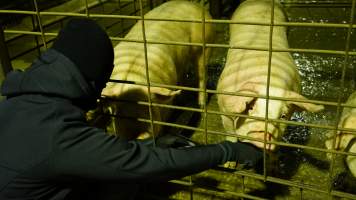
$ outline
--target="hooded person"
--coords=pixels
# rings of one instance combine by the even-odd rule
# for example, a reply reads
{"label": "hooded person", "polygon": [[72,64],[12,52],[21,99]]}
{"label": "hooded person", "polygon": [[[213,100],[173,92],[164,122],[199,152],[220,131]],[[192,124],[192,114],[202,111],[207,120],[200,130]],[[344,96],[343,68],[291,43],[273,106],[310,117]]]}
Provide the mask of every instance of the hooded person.
{"label": "hooded person", "polygon": [[161,181],[178,178],[206,170],[229,161],[235,161],[255,166],[262,158],[261,152],[254,147],[241,143],[224,142],[215,144],[185,148],[163,148],[147,146],[136,140],[128,141],[106,134],[104,130],[87,125],[85,114],[87,110],[94,107],[102,89],[109,78],[113,67],[114,52],[111,42],[104,30],[92,20],[85,18],[71,19],[60,32],[52,47],[47,50],[24,71],[13,71],[8,74],[2,85],[1,92],[7,99],[0,102],[0,200],[15,199],[88,199],[92,197],[87,187],[94,183],[101,183],[114,182],[127,183]]}

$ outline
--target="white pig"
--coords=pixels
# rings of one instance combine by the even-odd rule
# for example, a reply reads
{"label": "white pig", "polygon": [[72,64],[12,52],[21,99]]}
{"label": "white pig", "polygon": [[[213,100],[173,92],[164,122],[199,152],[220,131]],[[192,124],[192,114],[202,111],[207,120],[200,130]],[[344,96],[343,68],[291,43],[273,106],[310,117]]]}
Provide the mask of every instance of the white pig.
{"label": "white pig", "polygon": [[[223,71],[218,81],[217,90],[221,92],[240,92],[245,94],[260,95],[266,95],[268,72],[269,52],[265,51],[238,49],[229,49],[225,66]],[[289,52],[272,52],[269,94],[270,96],[300,99],[307,99],[300,95],[300,78],[293,60]],[[258,25],[230,24],[230,46],[242,46],[250,48],[263,48],[268,49],[269,43],[270,27]],[[240,113],[252,116],[265,118],[266,112],[266,100],[263,98],[247,97],[228,95],[218,95],[218,102],[220,111],[232,114]],[[271,0],[246,0],[237,8],[232,17],[232,21],[239,21],[265,23],[270,23],[271,15]],[[235,117],[226,115],[222,115],[222,120],[224,127],[227,132],[264,140],[265,122],[260,120]],[[308,111],[315,112],[322,110],[323,106],[299,102],[292,102],[273,100],[269,100],[268,119],[289,119],[295,106]],[[281,26],[273,26],[273,39],[272,44],[273,48],[288,48],[288,43],[286,33],[286,28]],[[284,131],[286,125],[282,123],[268,123],[267,132],[267,141],[275,141],[279,139]],[[285,16],[281,6],[278,2],[275,2],[274,11],[274,22],[285,22]],[[264,148],[264,143],[250,140],[241,140],[253,144],[260,148]],[[275,150],[276,145],[272,144],[267,144],[266,148],[269,150]],[[233,137],[227,137],[228,140],[236,141],[238,139]]]}
{"label": "white pig", "polygon": [[[356,132],[346,131],[337,131],[336,140],[334,149],[337,150],[348,151],[346,152],[356,153]],[[352,129],[356,130],[356,108],[344,107],[339,124],[338,123],[339,128]],[[346,163],[352,174],[356,177],[356,156],[348,155],[346,157]],[[325,145],[328,149],[332,149],[332,145],[334,137],[333,136],[334,131],[329,131],[328,135],[328,139],[326,140]],[[352,93],[345,104],[352,106],[356,106],[356,92]],[[328,154],[329,159],[331,155],[332,154]]]}
{"label": "white pig", "polygon": [[[203,88],[203,76],[205,72],[203,50],[201,46],[174,45],[160,44],[153,44],[147,43],[147,54],[149,78],[150,82],[154,83],[170,85],[184,85],[184,75],[190,70],[195,70],[198,77],[199,87]],[[131,102],[119,102],[109,105],[113,112],[118,114],[118,135],[124,135],[129,138],[133,138],[143,134],[147,136],[151,128],[150,123],[136,121],[136,117],[149,119],[148,105],[139,105],[135,102],[140,101],[144,101],[148,102],[148,90],[147,86],[109,82],[102,92],[102,95],[121,100],[126,100]],[[213,30],[211,24],[206,23],[205,28],[205,38],[203,38],[202,31],[203,27],[201,22],[182,22],[149,20],[145,20],[145,36],[147,40],[151,40],[157,42],[172,42],[201,43],[205,40],[208,44],[213,38]],[[111,78],[142,83],[147,83],[146,74],[144,44],[132,42],[122,41],[114,48],[115,56],[114,67]],[[196,20],[202,20],[203,7],[197,3],[186,1],[169,1],[155,8],[147,13],[144,17],[149,18],[173,19]],[[160,87],[150,87],[152,103],[171,104],[174,97],[181,92],[178,91]],[[143,40],[142,22],[141,20],[136,23],[125,37],[126,39]],[[160,107],[152,106],[152,113],[153,119],[159,121],[165,121],[169,114],[168,109]],[[161,129],[160,125],[155,124],[153,130],[153,134],[158,134]],[[203,94],[199,94],[199,104],[203,105]],[[205,19],[211,19],[210,14],[205,10]],[[209,57],[209,49],[206,49],[205,59]],[[195,69],[188,69],[192,65]],[[133,118],[128,120],[128,116]]]}

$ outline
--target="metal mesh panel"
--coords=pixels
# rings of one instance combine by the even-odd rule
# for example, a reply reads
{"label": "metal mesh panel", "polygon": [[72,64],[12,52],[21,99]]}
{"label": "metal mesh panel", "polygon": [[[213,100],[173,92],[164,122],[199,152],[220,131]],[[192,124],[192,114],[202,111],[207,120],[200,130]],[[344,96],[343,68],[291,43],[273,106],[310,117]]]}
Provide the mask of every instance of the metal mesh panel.
{"label": "metal mesh panel", "polygon": [[[224,131],[221,124],[220,115],[229,115],[265,121],[266,127],[268,122],[283,123],[288,125],[286,137],[279,141],[266,141],[266,132],[264,140],[243,136],[237,136],[241,139],[256,140],[264,143],[264,164],[261,172],[237,170],[220,167],[180,180],[174,180],[167,184],[148,185],[143,196],[148,199],[295,199],[321,199],[339,197],[350,199],[356,199],[355,191],[345,188],[335,188],[336,180],[340,173],[348,170],[341,164],[342,156],[356,154],[332,149],[326,149],[324,143],[326,131],[333,131],[335,135],[340,129],[355,133],[355,130],[338,127],[343,107],[353,107],[344,103],[347,97],[354,89],[354,68],[356,52],[354,30],[355,0],[349,1],[315,1],[285,0],[281,2],[289,18],[289,22],[277,23],[273,21],[274,15],[272,11],[270,23],[257,23],[233,22],[228,19],[205,19],[203,12],[200,20],[144,18],[144,14],[164,2],[157,0],[115,0],[77,0],[65,1],[53,7],[40,6],[38,1],[34,0],[24,9],[13,7],[0,9],[1,16],[16,16],[16,22],[4,24],[5,39],[14,68],[26,68],[33,59],[50,46],[58,31],[69,17],[78,16],[93,18],[106,29],[114,44],[124,41],[143,43],[145,51],[145,61],[147,82],[130,83],[148,86],[149,97],[147,102],[137,102],[149,107],[149,118],[137,120],[153,125],[163,125],[168,132],[177,132],[188,135],[194,140],[202,144],[214,143],[224,140],[225,136],[235,136]],[[269,76],[271,67],[272,52],[290,52],[295,60],[302,78],[302,92],[311,100],[301,100],[270,96],[268,88],[265,95],[247,95],[243,93],[230,93],[215,90],[215,84],[225,62],[226,52],[229,49],[249,49],[269,52]],[[201,47],[205,56],[205,47],[212,48],[212,55],[208,62],[207,72],[204,76],[205,87],[201,88],[179,85],[164,85],[151,82],[148,71],[147,44],[185,45]],[[150,20],[201,23],[203,28],[207,22],[217,26],[217,40],[213,43],[191,43],[170,41],[166,42],[146,39],[144,23]],[[218,111],[216,100],[216,94],[225,94],[266,98],[266,114],[264,118],[253,117],[243,114],[231,114]],[[252,48],[248,46],[232,46],[228,44],[228,27],[231,23],[270,26],[269,48]],[[324,105],[328,108],[320,114],[309,114],[301,112],[294,113],[292,120],[268,119],[269,100],[280,100],[298,102],[307,102]],[[201,108],[188,102],[186,98],[180,99],[176,105],[159,104],[152,102],[150,88],[156,86],[182,90],[188,93],[205,93],[206,104]],[[289,30],[289,38],[290,48],[282,49],[272,47],[272,35],[274,27],[287,26]],[[176,112],[176,118],[168,122],[155,121],[152,116],[152,107],[170,108]],[[143,40],[128,40],[123,37],[137,20],[142,20]],[[267,144],[275,144],[280,147],[279,151],[270,156],[266,149]],[[351,188],[356,188],[355,180],[349,177]],[[307,42],[302,35],[314,34]],[[332,160],[325,159],[326,153],[332,153]],[[203,6],[209,7],[209,2],[200,1]],[[205,36],[205,27],[201,33]],[[331,76],[331,80],[323,80]],[[335,137],[333,144],[337,143]]]}

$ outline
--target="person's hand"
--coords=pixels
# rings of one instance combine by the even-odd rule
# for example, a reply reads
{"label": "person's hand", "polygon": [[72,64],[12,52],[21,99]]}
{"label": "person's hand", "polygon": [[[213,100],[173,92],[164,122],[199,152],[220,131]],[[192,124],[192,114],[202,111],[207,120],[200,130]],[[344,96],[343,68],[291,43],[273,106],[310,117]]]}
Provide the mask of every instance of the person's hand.
{"label": "person's hand", "polygon": [[225,153],[224,160],[224,162],[226,162],[224,166],[227,167],[234,167],[239,166],[243,168],[255,168],[260,164],[262,164],[263,158],[263,152],[259,149],[253,145],[248,143],[237,142],[233,143],[233,142],[226,141],[224,142],[219,144],[223,149]]}

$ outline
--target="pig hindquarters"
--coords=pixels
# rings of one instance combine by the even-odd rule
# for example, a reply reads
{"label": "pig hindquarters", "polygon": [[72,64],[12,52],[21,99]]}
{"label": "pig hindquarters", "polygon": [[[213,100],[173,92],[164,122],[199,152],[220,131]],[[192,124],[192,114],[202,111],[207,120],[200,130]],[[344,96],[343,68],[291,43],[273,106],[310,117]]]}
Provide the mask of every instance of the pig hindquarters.
{"label": "pig hindquarters", "polygon": [[[199,87],[203,87],[203,76],[205,72],[203,49],[199,46],[156,44],[147,43],[147,62],[150,83],[170,85],[184,84],[184,75],[190,70],[195,70],[198,77]],[[122,135],[128,138],[135,138],[141,134],[158,134],[162,126],[155,124],[153,130],[149,123],[139,121],[135,118],[139,118],[150,119],[149,115],[148,106],[137,103],[139,101],[144,101],[148,102],[148,87],[140,85],[117,83],[109,82],[103,91],[102,95],[125,101],[121,102],[110,103],[110,109],[119,116],[117,120],[118,126],[117,134]],[[207,23],[205,27],[205,39],[202,35],[203,23],[165,21],[153,20],[144,20],[146,40],[151,40],[157,42],[177,42],[194,43],[211,42],[213,35],[212,25]],[[144,43],[122,41],[115,48],[115,66],[110,79],[130,81],[147,84]],[[202,20],[203,7],[196,3],[185,1],[170,1],[159,6],[147,13],[144,17],[148,18],[198,20]],[[181,92],[160,87],[150,87],[151,99],[152,103],[168,104],[172,104],[172,99]],[[138,21],[124,38],[143,41],[142,22]],[[167,108],[152,106],[152,116],[155,121],[165,121],[169,114]],[[204,94],[199,94],[199,105],[203,104]],[[210,14],[205,10],[205,19],[211,19]],[[209,52],[206,48],[205,58],[209,58]],[[190,63],[196,69],[187,69]]]}
{"label": "pig hindquarters", "polygon": [[[218,83],[217,90],[220,92],[240,92],[244,94],[257,95],[266,95],[268,73],[269,51],[238,49],[229,49],[225,66]],[[291,56],[288,52],[273,52],[271,61],[269,96],[292,98],[297,99],[307,99],[299,94],[300,88],[300,78],[293,60]],[[243,46],[249,48],[263,48],[267,50],[269,46],[270,27],[258,25],[230,24],[230,46]],[[248,97],[219,94],[218,97],[218,103],[221,111],[230,114],[246,114],[250,116],[266,118],[266,101],[264,98]],[[247,0],[241,4],[232,16],[232,21],[239,21],[263,23],[270,23],[271,15],[271,0]],[[233,117],[230,115],[222,115],[222,120],[224,127],[227,132],[242,136],[247,136],[257,139],[264,140],[265,128],[265,121],[255,119],[239,117]],[[289,119],[295,106],[311,112],[316,112],[322,110],[323,106],[308,103],[273,100],[268,100],[268,119]],[[272,48],[288,48],[288,43],[286,33],[286,28],[281,26],[273,26]],[[275,141],[279,139],[287,126],[283,123],[268,122],[267,131],[267,141]],[[281,6],[276,2],[274,8],[274,23],[285,22],[285,16]],[[264,142],[242,139],[242,141],[249,142],[261,148],[264,148]],[[267,143],[266,148],[273,151],[277,145]],[[237,141],[236,137],[227,137],[228,140]]]}
{"label": "pig hindquarters", "polygon": [[[356,153],[356,132],[346,131],[337,131],[336,140],[334,149],[337,150],[348,151],[346,152]],[[338,123],[339,128],[352,129],[356,130],[356,108],[344,107],[340,120],[339,125]],[[356,177],[356,156],[350,155],[346,155],[346,163],[353,176]],[[332,130],[328,132],[328,138],[325,143],[326,149],[332,149],[334,131]],[[356,106],[356,92],[354,92],[347,100],[346,104],[350,106]],[[328,154],[329,159],[331,156],[331,154]]]}

